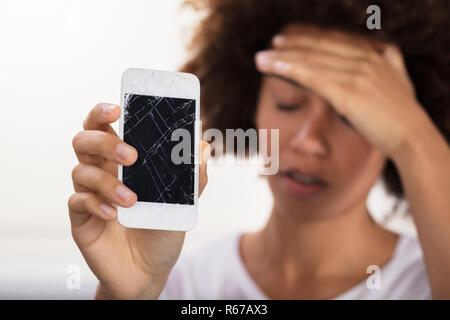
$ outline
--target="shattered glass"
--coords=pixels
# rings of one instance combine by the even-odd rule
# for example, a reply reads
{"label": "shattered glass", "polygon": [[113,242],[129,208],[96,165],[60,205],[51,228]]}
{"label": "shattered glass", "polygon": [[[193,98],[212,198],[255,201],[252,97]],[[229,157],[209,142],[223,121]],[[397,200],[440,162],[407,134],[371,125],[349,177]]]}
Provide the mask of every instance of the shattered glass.
{"label": "shattered glass", "polygon": [[[194,205],[194,134],[195,112],[195,99],[190,99],[134,94],[126,93],[124,97],[124,126],[123,137],[124,141],[135,148],[138,153],[138,159],[132,166],[123,166],[123,183],[136,193],[139,201]],[[171,141],[172,133],[178,128],[184,128],[191,134],[190,163],[175,164],[171,157],[172,149],[180,141]]]}

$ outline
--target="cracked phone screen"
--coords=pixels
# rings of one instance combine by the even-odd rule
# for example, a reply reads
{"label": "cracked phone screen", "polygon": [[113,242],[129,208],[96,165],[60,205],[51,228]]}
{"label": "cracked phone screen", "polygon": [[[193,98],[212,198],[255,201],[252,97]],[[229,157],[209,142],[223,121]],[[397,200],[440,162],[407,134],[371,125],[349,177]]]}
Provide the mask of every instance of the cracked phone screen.
{"label": "cracked phone screen", "polygon": [[[133,94],[126,93],[124,97],[124,121],[123,134],[124,142],[136,148],[138,155],[137,161],[132,166],[123,166],[122,179],[123,183],[137,194],[138,201],[190,205],[194,205],[194,133],[195,111],[195,100],[191,99]],[[190,134],[191,139],[190,151],[190,162],[177,164],[172,161],[171,155],[173,147],[180,142],[171,140],[173,131],[180,128],[186,129]]]}

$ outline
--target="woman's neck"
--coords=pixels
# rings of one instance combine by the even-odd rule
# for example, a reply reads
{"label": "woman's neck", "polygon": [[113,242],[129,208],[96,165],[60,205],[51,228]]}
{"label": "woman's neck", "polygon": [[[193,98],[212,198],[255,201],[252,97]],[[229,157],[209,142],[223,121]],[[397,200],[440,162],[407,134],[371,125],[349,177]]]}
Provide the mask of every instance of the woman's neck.
{"label": "woman's neck", "polygon": [[389,260],[398,240],[397,235],[382,228],[372,219],[363,203],[344,214],[329,218],[316,221],[300,221],[296,220],[273,209],[270,219],[263,229],[253,234],[249,235],[243,244],[244,257],[266,264],[268,268],[273,268],[282,275],[292,278],[301,278],[305,277],[321,279],[338,275],[348,276],[354,274],[364,274],[368,266],[374,264],[380,266]]}

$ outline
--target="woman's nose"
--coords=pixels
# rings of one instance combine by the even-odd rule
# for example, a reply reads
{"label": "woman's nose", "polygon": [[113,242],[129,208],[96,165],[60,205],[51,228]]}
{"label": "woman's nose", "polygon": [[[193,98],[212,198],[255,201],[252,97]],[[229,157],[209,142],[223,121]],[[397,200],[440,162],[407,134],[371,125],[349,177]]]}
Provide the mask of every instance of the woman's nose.
{"label": "woman's nose", "polygon": [[328,124],[327,122],[328,117],[325,110],[313,111],[304,113],[301,122],[298,127],[291,140],[291,146],[295,152],[306,155],[322,157],[327,155],[328,151],[328,147],[326,139],[326,132]]}

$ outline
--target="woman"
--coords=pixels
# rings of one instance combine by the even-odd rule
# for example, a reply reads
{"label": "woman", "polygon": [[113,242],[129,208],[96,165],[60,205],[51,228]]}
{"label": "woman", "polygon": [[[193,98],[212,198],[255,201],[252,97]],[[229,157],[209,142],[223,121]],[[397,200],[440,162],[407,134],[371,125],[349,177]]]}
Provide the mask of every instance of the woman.
{"label": "woman", "polygon": [[[130,207],[136,200],[136,195],[117,179],[117,164],[130,165],[137,159],[137,152],[118,138],[109,124],[119,119],[120,107],[102,103],[93,108],[84,123],[84,130],[75,136],[73,143],[79,162],[72,174],[75,192],[68,201],[73,236],[88,264],[100,281],[96,298],[126,298],[293,299],[450,298],[450,154],[448,140],[450,135],[449,94],[448,10],[444,1],[381,3],[382,29],[371,31],[366,28],[366,10],[371,1],[250,1],[224,0],[206,2],[207,15],[193,40],[196,51],[182,70],[198,75],[202,86],[202,109],[206,128],[279,129],[280,173],[266,177],[275,200],[270,217],[263,229],[256,232],[228,236],[177,262],[185,232],[130,229],[123,228],[116,220],[116,205]],[[371,219],[366,207],[367,194],[381,174],[388,189],[399,198],[406,197],[418,231],[418,240],[385,230]],[[382,272],[378,290],[366,285],[367,273],[373,266]],[[207,184],[206,163],[201,165],[200,193]],[[208,154],[207,142],[201,145]]]}

